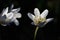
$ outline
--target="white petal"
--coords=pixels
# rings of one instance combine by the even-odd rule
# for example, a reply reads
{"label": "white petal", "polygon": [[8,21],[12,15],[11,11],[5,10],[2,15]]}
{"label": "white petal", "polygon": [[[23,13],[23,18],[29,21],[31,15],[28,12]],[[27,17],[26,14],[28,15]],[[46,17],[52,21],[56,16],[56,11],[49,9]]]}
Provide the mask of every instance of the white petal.
{"label": "white petal", "polygon": [[12,4],[10,8],[9,12],[13,9],[14,5]]}
{"label": "white petal", "polygon": [[5,9],[3,9],[2,13],[4,13]]}
{"label": "white petal", "polygon": [[46,24],[47,23],[53,20],[53,18],[49,18],[46,20]]}
{"label": "white petal", "polygon": [[8,13],[7,16],[8,20],[9,19],[13,18],[13,13]]}
{"label": "white petal", "polygon": [[3,9],[3,13],[2,16],[7,15],[8,11],[8,6],[4,11]]}
{"label": "white petal", "polygon": [[27,14],[30,19],[33,20],[34,20],[35,16],[33,14],[29,13]]}
{"label": "white petal", "polygon": [[16,18],[21,18],[22,14],[21,16],[21,13],[15,13],[14,16]]}
{"label": "white petal", "polygon": [[19,23],[17,19],[15,19],[14,22],[16,25],[17,27],[19,24]]}
{"label": "white petal", "polygon": [[48,10],[47,9],[43,11],[41,15],[42,18],[46,18],[46,17],[48,14]]}
{"label": "white petal", "polygon": [[12,4],[11,7],[11,9],[15,6]]}
{"label": "white petal", "polygon": [[35,16],[39,17],[38,16],[40,17],[40,12],[38,8],[35,8],[34,11]]}
{"label": "white petal", "polygon": [[16,11],[18,9],[14,9],[11,11]]}
{"label": "white petal", "polygon": [[20,11],[20,8],[15,9],[11,10],[12,12],[16,12],[16,13]]}

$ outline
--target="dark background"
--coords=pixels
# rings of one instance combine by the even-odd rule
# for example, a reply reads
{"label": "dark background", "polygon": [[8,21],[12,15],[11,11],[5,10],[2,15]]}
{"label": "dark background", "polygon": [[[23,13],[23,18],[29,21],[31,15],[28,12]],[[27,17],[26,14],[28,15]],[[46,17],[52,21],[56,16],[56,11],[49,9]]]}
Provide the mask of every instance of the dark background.
{"label": "dark background", "polygon": [[15,26],[15,24],[13,23],[10,25],[5,27],[0,25],[0,40],[33,40],[34,35],[34,31],[36,27],[36,26],[31,25],[32,20],[29,19],[27,15],[28,12],[31,12],[33,15],[34,9],[35,8],[39,8],[40,12],[43,12],[43,10],[48,9],[49,10],[49,14],[48,14],[47,18],[54,18],[54,20],[50,22],[46,25],[44,26],[46,27],[40,28],[39,29],[37,35],[36,40],[60,40],[60,0],[0,0],[0,14],[2,11],[4,7],[5,9],[8,5],[9,8],[12,4],[14,4],[14,8],[16,8],[20,7],[21,8],[20,13],[22,14],[22,18],[18,19],[20,23],[20,25],[19,26]]}

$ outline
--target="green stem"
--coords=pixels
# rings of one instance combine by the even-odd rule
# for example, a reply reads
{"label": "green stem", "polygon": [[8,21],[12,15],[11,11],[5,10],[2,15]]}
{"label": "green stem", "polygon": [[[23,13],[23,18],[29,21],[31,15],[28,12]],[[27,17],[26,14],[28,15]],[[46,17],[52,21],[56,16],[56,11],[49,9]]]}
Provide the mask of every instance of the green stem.
{"label": "green stem", "polygon": [[34,35],[34,40],[35,40],[37,33],[37,32],[39,28],[40,27],[36,27]]}

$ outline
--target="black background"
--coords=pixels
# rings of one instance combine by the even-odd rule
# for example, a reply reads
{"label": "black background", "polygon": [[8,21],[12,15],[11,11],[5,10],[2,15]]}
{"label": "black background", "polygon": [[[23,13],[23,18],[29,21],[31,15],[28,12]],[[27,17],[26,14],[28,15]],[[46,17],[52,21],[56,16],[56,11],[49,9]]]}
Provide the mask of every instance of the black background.
{"label": "black background", "polygon": [[[60,7],[60,0],[0,0],[0,14],[2,11],[4,7],[5,9],[8,5],[9,8],[12,4],[14,4],[14,8],[16,8],[20,7],[21,8],[20,13],[22,14],[22,18],[18,19],[20,23],[19,27],[18,25],[17,27],[14,23],[10,24],[12,25],[6,26],[5,27],[0,25],[0,40],[33,40],[34,35],[34,31],[36,27],[36,26],[31,25],[32,20],[29,19],[27,15],[28,12],[31,12],[33,15],[34,9],[35,8],[39,8],[40,12],[43,12],[43,10],[48,9],[49,10],[49,14],[48,14],[47,18],[54,18],[54,20],[50,22],[46,25],[44,26],[46,27],[40,28],[39,29],[37,35],[36,40],[60,40],[60,24],[59,26],[60,22],[59,24],[60,20],[59,22],[60,18],[60,9],[59,11]],[[49,5],[49,3],[50,3],[50,4]]]}

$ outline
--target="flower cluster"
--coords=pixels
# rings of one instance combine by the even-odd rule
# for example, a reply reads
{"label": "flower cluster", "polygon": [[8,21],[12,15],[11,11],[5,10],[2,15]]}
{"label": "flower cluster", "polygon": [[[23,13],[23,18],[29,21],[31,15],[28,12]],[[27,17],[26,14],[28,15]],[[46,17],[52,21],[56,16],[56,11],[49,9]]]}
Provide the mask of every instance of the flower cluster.
{"label": "flower cluster", "polygon": [[[22,15],[21,14],[20,12],[19,14],[20,8],[13,9],[14,5],[12,4],[10,8],[10,10],[8,7],[4,9],[3,10],[1,14],[0,15],[0,24],[4,26],[5,26],[11,23],[12,22],[13,22],[18,26],[19,25],[19,21],[15,18],[21,18]],[[34,10],[34,14],[36,15],[34,15],[30,13],[28,13],[28,17],[33,21],[32,23],[33,25],[42,27],[52,20],[54,19],[52,18],[50,18],[46,19],[46,17],[48,14],[48,10],[47,9],[45,10],[40,14],[40,12],[38,8],[35,8]]]}
{"label": "flower cluster", "polygon": [[18,20],[15,18],[21,18],[21,13],[19,13],[20,9],[20,8],[13,9],[14,5],[12,3],[10,10],[9,10],[8,6],[5,10],[4,8],[0,16],[0,24],[4,26],[8,25],[9,23],[14,22],[18,27],[19,23]]}

